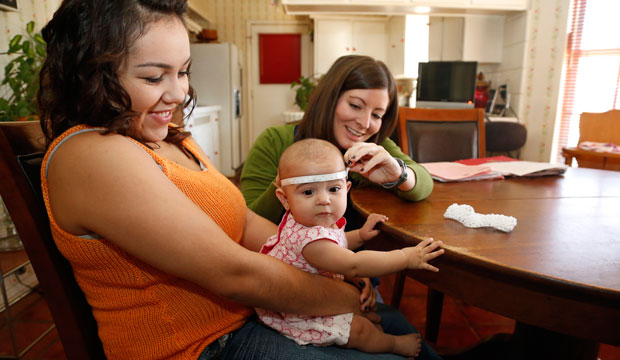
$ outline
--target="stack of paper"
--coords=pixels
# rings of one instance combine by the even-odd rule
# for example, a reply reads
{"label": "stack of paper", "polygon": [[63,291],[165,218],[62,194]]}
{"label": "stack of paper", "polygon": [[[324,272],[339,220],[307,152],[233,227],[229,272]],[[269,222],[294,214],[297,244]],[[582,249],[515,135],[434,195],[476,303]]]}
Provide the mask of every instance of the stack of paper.
{"label": "stack of paper", "polygon": [[530,177],[535,176],[556,175],[563,174],[566,170],[567,166],[563,164],[556,164],[540,162],[520,161],[511,161],[507,162],[494,162],[485,164],[493,170],[498,172],[505,176],[521,176]]}
{"label": "stack of paper", "polygon": [[486,180],[491,179],[502,179],[503,177],[499,172],[494,171],[487,165],[466,165],[454,162],[436,162],[434,163],[428,163],[420,164],[428,170],[431,175],[435,180],[443,182],[458,181]]}
{"label": "stack of paper", "polygon": [[453,162],[441,162],[427,163],[419,164],[426,168],[434,179],[441,182],[502,179],[506,176],[520,176],[527,177],[563,174],[566,170],[567,166],[562,164],[557,164],[538,162],[523,161],[502,157],[491,157],[493,158],[470,159]]}

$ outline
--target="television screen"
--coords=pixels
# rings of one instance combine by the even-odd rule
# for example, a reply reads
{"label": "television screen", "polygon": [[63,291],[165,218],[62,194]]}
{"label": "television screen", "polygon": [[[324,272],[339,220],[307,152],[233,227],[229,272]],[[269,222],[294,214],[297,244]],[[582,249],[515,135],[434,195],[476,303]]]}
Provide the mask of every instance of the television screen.
{"label": "television screen", "polygon": [[433,61],[419,64],[416,97],[416,101],[473,103],[475,90],[477,67],[477,62],[453,61]]}

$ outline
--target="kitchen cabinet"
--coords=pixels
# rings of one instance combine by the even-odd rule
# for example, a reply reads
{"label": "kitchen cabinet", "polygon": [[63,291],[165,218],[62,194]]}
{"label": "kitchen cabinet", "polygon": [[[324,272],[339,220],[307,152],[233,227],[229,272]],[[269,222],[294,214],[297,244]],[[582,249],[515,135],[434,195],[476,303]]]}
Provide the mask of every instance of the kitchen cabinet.
{"label": "kitchen cabinet", "polygon": [[528,0],[411,0],[409,3],[420,6],[429,6],[435,8],[448,7],[452,8],[473,9],[502,10],[527,10]]}
{"label": "kitchen cabinet", "polygon": [[326,73],[335,60],[341,56],[348,55],[367,55],[385,62],[387,57],[387,17],[314,17],[314,61],[315,73],[322,74]]}
{"label": "kitchen cabinet", "polygon": [[504,15],[469,15],[464,17],[430,17],[429,25],[429,61],[476,61],[480,63],[497,63],[502,62],[503,32],[504,26]]}
{"label": "kitchen cabinet", "polygon": [[528,9],[528,0],[281,0],[284,10],[288,14],[331,14],[337,13],[344,14],[376,14],[397,15],[421,13],[432,13],[437,15],[448,14],[500,14],[518,11],[524,11]]}
{"label": "kitchen cabinet", "polygon": [[201,147],[212,163],[218,170],[222,169],[221,164],[221,158],[219,121],[220,113],[222,107],[217,104],[212,106],[198,106],[193,110],[192,114],[188,120],[186,127],[191,132],[194,139]]}
{"label": "kitchen cabinet", "polygon": [[526,10],[528,5],[528,0],[471,0],[471,6],[478,6],[487,8],[492,9],[507,9]]}

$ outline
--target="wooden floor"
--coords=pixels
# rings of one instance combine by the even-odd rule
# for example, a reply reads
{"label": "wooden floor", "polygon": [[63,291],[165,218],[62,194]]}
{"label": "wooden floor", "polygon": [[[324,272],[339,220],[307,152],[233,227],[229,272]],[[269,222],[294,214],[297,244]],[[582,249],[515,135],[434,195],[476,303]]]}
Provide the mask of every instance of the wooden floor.
{"label": "wooden floor", "polygon": [[[502,332],[511,333],[515,321],[468,305],[460,301],[446,297],[443,312],[438,342],[436,347],[440,352],[450,349],[466,348],[493,334]],[[22,349],[52,324],[51,316],[45,302],[37,292],[33,292],[11,307],[11,312],[15,319],[14,323],[17,333],[18,347]],[[408,278],[400,309],[411,323],[424,332],[425,315],[426,287]],[[24,355],[22,359],[55,360],[67,359],[56,331],[52,330],[47,336]],[[8,331],[6,318],[4,313],[0,313],[0,357],[13,355],[11,337]],[[602,360],[620,360],[620,348],[602,344],[598,357]],[[393,277],[383,277],[379,290],[388,304],[391,299],[391,293]]]}

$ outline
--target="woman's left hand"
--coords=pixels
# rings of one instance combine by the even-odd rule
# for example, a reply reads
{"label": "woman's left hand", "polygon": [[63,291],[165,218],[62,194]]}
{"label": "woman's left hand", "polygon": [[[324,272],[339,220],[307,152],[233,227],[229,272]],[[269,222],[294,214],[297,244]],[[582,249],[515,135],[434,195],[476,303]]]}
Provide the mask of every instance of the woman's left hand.
{"label": "woman's left hand", "polygon": [[373,182],[379,184],[397,181],[401,177],[402,170],[398,162],[381,146],[375,143],[358,142],[348,149],[344,155],[345,164],[350,167],[350,171],[356,172]]}
{"label": "woman's left hand", "polygon": [[368,312],[374,310],[376,305],[376,293],[369,278],[351,277],[345,277],[345,281],[352,284],[359,289],[360,293],[360,308],[363,313]]}

